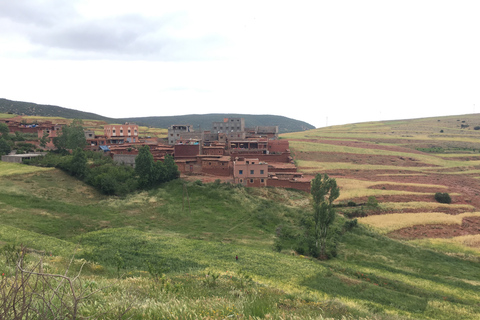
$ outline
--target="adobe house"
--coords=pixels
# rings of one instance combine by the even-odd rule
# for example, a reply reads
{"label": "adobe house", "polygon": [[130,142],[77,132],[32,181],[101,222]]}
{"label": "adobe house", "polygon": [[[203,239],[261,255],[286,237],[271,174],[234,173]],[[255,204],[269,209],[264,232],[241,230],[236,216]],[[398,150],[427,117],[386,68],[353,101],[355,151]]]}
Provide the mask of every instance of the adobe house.
{"label": "adobe house", "polygon": [[217,156],[221,156],[225,154],[225,145],[223,144],[216,144],[208,146],[203,146],[203,154],[206,155]]}
{"label": "adobe house", "polygon": [[231,176],[232,174],[231,158],[227,156],[221,156],[217,157],[211,156],[200,157],[201,163],[202,173],[204,173],[219,176]]}
{"label": "adobe house", "polygon": [[239,158],[233,161],[233,171],[234,183],[241,184],[247,187],[263,187],[267,186],[268,170],[268,164],[257,159],[251,159]]}
{"label": "adobe house", "polygon": [[113,144],[121,144],[125,142],[138,142],[138,125],[126,122],[125,124],[121,125],[104,125],[104,134],[106,138]]}
{"label": "adobe house", "polygon": [[181,141],[177,140],[177,144],[175,144],[174,149],[174,153],[175,159],[189,158],[193,158],[197,156],[202,154],[202,149],[203,149],[201,141]]}

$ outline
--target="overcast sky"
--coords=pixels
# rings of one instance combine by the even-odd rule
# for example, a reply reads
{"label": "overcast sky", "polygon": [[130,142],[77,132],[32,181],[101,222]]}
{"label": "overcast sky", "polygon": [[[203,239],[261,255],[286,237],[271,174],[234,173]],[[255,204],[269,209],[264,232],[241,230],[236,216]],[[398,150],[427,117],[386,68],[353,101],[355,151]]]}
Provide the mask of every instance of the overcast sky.
{"label": "overcast sky", "polygon": [[189,114],[220,113],[273,114],[305,121],[317,127],[357,122],[465,114],[480,112],[480,3],[476,1],[408,1],[357,1],[246,1],[62,0],[0,0],[0,98],[55,105],[114,117],[161,116]]}

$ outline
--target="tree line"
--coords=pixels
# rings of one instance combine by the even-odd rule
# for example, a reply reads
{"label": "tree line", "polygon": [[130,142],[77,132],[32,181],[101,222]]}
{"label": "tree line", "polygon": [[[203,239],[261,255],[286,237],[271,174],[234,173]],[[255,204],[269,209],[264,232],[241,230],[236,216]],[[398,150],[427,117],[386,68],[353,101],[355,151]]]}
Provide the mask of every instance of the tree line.
{"label": "tree line", "polygon": [[[52,139],[56,149],[42,157],[37,157],[27,161],[28,164],[49,167],[57,167],[74,177],[85,182],[104,194],[122,196],[134,191],[154,188],[161,184],[178,178],[180,173],[172,155],[166,155],[163,162],[159,161],[155,162],[148,146],[142,146],[135,160],[135,168],[114,162],[111,157],[95,151],[84,151],[86,141],[81,121],[75,119],[70,125],[63,127],[61,135]],[[69,150],[74,150],[71,154]]]}

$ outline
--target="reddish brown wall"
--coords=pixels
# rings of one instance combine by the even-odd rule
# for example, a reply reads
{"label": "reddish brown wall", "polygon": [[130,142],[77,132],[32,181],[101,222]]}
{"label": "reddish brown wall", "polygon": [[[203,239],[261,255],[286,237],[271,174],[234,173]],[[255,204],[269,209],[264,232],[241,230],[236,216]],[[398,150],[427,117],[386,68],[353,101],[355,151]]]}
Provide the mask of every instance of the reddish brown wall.
{"label": "reddish brown wall", "polygon": [[307,192],[310,192],[310,186],[311,188],[310,182],[298,182],[289,180],[269,179],[267,181],[267,185],[272,187],[289,188],[295,189]]}
{"label": "reddish brown wall", "polygon": [[260,159],[258,160],[260,161],[269,163],[270,162],[276,162],[289,163],[290,161],[290,153],[275,154],[271,154],[253,153],[255,152],[248,153],[244,153],[232,152],[231,155],[232,159],[239,158],[247,158],[252,157]]}
{"label": "reddish brown wall", "polygon": [[203,161],[202,162],[202,172],[205,173],[213,175],[224,176],[228,176],[233,175],[233,168],[227,162],[213,161],[205,160]]}
{"label": "reddish brown wall", "polygon": [[200,154],[200,145],[175,145],[174,150],[175,158],[190,157],[194,157]]}
{"label": "reddish brown wall", "polygon": [[283,152],[289,149],[289,144],[288,140],[284,139],[281,139],[277,140],[269,140],[268,145],[268,150],[271,152]]}
{"label": "reddish brown wall", "polygon": [[224,153],[224,148],[212,148],[204,147],[203,150],[203,154],[206,155],[223,155]]}

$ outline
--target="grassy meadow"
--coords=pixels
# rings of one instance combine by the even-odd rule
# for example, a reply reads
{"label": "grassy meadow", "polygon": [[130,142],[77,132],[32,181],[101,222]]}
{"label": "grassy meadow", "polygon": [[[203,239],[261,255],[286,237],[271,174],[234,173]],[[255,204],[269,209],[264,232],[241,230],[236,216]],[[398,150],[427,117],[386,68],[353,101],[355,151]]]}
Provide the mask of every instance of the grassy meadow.
{"label": "grassy meadow", "polygon": [[[31,270],[76,277],[71,287],[65,289],[63,299],[71,305],[74,297],[82,297],[78,310],[79,317],[110,319],[360,319],[368,320],[407,319],[480,319],[480,241],[478,233],[447,238],[435,237],[405,240],[389,238],[390,232],[416,226],[461,225],[464,218],[480,219],[480,132],[474,129],[480,122],[480,116],[475,115],[346,125],[282,135],[290,140],[290,147],[300,171],[307,173],[326,173],[337,180],[340,190],[335,227],[339,232],[337,257],[323,261],[299,255],[290,247],[275,248],[275,238],[279,228],[300,220],[311,211],[309,195],[299,191],[273,188],[251,189],[218,182],[206,184],[199,181],[174,180],[156,189],[134,193],[122,198],[105,196],[57,169],[46,170],[24,165],[0,163],[0,290],[15,279],[15,268],[10,257],[19,246],[27,247],[26,266]],[[346,213],[358,214],[358,226],[348,232],[341,228],[348,219]],[[452,198],[452,204],[440,204],[433,199],[435,192],[448,192]],[[145,136],[162,136],[166,130],[144,127]]]}
{"label": "grassy meadow", "polygon": [[[27,261],[31,267],[41,259],[42,272],[76,275],[81,271],[79,280],[75,282],[76,294],[86,296],[79,309],[80,315],[114,319],[376,319],[476,319],[480,316],[480,301],[478,267],[480,255],[471,250],[458,251],[458,255],[444,254],[445,250],[461,247],[459,242],[444,244],[409,243],[390,239],[367,226],[361,226],[341,235],[338,256],[326,262],[298,255],[286,248],[280,252],[272,250],[276,227],[310,211],[308,195],[294,190],[240,188],[228,184],[173,181],[155,190],[132,194],[124,198],[107,197],[57,170],[30,172],[27,166],[20,165],[25,171],[0,178],[0,243],[4,245],[2,256],[7,258],[8,246],[22,244],[28,248]],[[5,280],[14,276],[12,264],[2,258],[0,268]],[[341,225],[344,220],[340,215],[336,224]]]}

